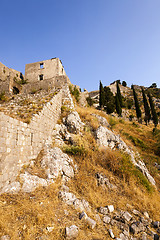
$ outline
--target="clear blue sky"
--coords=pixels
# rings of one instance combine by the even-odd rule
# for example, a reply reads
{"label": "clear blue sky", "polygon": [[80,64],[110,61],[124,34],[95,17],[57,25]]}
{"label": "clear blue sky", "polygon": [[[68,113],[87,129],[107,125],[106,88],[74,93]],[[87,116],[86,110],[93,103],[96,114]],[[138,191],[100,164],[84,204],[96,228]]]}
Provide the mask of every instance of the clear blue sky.
{"label": "clear blue sky", "polygon": [[53,57],[59,57],[62,61],[66,71],[72,83],[91,91],[99,88],[99,79],[104,85],[108,85],[113,81],[118,79],[126,81],[128,85],[135,84],[149,86],[155,81],[160,88],[160,0],[59,0],[1,0],[0,13],[1,30],[0,39],[0,62],[24,73],[26,63],[29,63],[49,59]]}

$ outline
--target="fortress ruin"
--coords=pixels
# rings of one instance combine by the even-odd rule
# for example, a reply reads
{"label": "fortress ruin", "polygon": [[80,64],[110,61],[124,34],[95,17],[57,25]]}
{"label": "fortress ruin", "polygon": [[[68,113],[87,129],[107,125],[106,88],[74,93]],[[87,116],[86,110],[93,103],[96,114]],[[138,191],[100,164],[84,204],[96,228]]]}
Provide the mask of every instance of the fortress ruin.
{"label": "fortress ruin", "polygon": [[65,72],[64,68],[60,59],[58,58],[50,58],[52,59],[37,62],[33,63],[26,64],[25,69],[25,73],[24,77],[22,73],[11,68],[6,67],[4,64],[0,63],[0,93],[5,92],[5,94],[9,95],[21,93],[28,93],[32,91],[32,90],[36,90],[35,91],[44,89],[45,90],[51,89],[53,88],[58,89],[60,88],[66,83],[70,84],[70,81]]}

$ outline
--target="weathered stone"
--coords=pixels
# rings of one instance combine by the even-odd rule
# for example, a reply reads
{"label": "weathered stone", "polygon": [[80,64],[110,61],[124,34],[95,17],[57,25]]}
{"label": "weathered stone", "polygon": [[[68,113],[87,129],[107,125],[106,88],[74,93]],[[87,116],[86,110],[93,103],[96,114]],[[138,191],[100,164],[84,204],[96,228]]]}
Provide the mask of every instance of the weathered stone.
{"label": "weathered stone", "polygon": [[130,232],[134,233],[132,234],[138,234],[136,233],[143,232],[145,230],[144,225],[140,222],[137,222],[133,223],[130,227]]}
{"label": "weathered stone", "polygon": [[22,187],[22,191],[25,192],[30,192],[34,191],[37,187],[41,186],[45,186],[46,187],[49,183],[48,181],[42,178],[37,177],[39,176],[32,175],[27,172],[23,173],[25,174],[20,174],[20,178],[23,183]]}
{"label": "weathered stone", "polygon": [[105,216],[103,219],[103,222],[108,224],[109,222],[110,224],[111,218],[109,216]]}
{"label": "weathered stone", "polygon": [[64,174],[66,176],[70,178],[74,177],[74,171],[72,165],[71,167],[71,163],[73,166],[73,161],[67,154],[63,153],[61,149],[57,147],[52,148],[46,147],[44,151],[44,155],[41,161],[41,167],[44,168],[49,179],[51,178],[55,179],[56,178],[60,175]]}
{"label": "weathered stone", "polygon": [[114,206],[112,205],[108,205],[107,207],[110,213],[114,211]]}
{"label": "weathered stone", "polygon": [[74,239],[78,237],[78,233],[79,231],[77,226],[75,225],[73,225],[69,227],[66,227],[65,231],[66,233],[66,238],[69,239]]}
{"label": "weathered stone", "polygon": [[73,205],[74,201],[77,199],[75,195],[69,192],[61,191],[59,192],[59,196],[66,204],[71,205]]}
{"label": "weathered stone", "polygon": [[0,190],[0,194],[5,193],[10,193],[15,194],[19,192],[21,188],[21,186],[19,182],[13,182],[9,184],[5,184],[1,191]]}
{"label": "weathered stone", "polygon": [[109,229],[109,231],[110,237],[114,239],[114,235],[112,229]]}
{"label": "weathered stone", "polygon": [[107,215],[109,212],[107,207],[101,207],[97,210],[102,214]]}
{"label": "weathered stone", "polygon": [[84,125],[84,122],[83,124],[77,112],[75,111],[71,112],[66,118],[65,120],[64,118],[64,124],[66,125],[67,129],[70,133],[79,134],[82,129]]}
{"label": "weathered stone", "polygon": [[147,235],[148,234],[144,233],[142,235],[142,240],[147,240]]}
{"label": "weathered stone", "polygon": [[144,212],[144,216],[147,218],[149,218],[149,216],[148,212]]}
{"label": "weathered stone", "polygon": [[105,127],[110,127],[110,126],[107,120],[105,120],[107,119],[101,116],[96,114],[90,114],[93,116],[97,118],[100,124],[101,125]]}
{"label": "weathered stone", "polygon": [[80,221],[83,217],[86,218],[87,216],[87,214],[83,211],[84,212],[80,213],[79,217]]}
{"label": "weathered stone", "polygon": [[139,216],[140,216],[140,212],[134,209],[132,210],[134,211],[132,211],[134,215]]}
{"label": "weathered stone", "polygon": [[96,221],[95,221],[89,217],[85,217],[85,221],[89,226],[91,229],[94,229],[96,225]]}
{"label": "weathered stone", "polygon": [[5,235],[1,237],[0,240],[10,240],[11,239],[9,235]]}
{"label": "weathered stone", "polygon": [[124,233],[121,233],[120,235],[120,239],[123,240],[128,240],[128,236],[124,235]]}
{"label": "weathered stone", "polygon": [[130,221],[132,219],[132,215],[128,212],[126,212],[128,211],[124,212],[123,217],[124,217],[126,221]]}

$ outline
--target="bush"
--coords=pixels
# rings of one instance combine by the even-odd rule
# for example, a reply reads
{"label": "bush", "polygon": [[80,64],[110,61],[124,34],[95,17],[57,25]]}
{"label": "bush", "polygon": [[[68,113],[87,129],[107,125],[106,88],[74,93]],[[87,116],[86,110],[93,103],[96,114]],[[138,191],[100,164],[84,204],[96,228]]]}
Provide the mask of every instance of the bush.
{"label": "bush", "polygon": [[87,97],[86,100],[89,106],[93,106],[94,102],[95,102],[91,97]]}
{"label": "bush", "polygon": [[78,89],[78,87],[77,89],[75,85],[74,89],[72,89],[72,85],[70,85],[69,88],[70,92],[75,98],[78,103],[79,101],[79,97],[80,93]]}
{"label": "bush", "polygon": [[6,99],[5,92],[1,92],[0,95],[0,101],[4,101],[5,103]]}
{"label": "bush", "polygon": [[66,153],[72,155],[77,155],[81,156],[86,154],[86,149],[82,146],[70,146],[66,147],[62,150]]}
{"label": "bush", "polygon": [[116,118],[110,117],[109,119],[109,123],[111,127],[111,130],[118,122],[114,119]]}

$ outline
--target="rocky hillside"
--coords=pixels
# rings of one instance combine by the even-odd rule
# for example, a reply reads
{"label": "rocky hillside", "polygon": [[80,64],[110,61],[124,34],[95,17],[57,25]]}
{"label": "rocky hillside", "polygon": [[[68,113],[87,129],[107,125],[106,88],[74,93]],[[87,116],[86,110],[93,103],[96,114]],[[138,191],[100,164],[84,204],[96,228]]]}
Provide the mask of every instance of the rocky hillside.
{"label": "rocky hillside", "polygon": [[109,116],[104,113],[93,108],[85,108],[75,105],[74,109],[69,109],[65,104],[62,108],[61,116],[53,132],[53,144],[48,144],[47,142],[37,158],[32,160],[28,165],[24,165],[14,181],[9,183],[4,184],[0,197],[0,234],[1,240],[8,239],[37,239],[41,240],[52,239],[88,239],[92,240],[113,239],[138,239],[159,239],[160,231],[160,172],[160,158],[158,150],[159,148],[160,128],[153,134],[152,130],[153,126],[147,126],[134,122],[125,121],[124,119]]}

